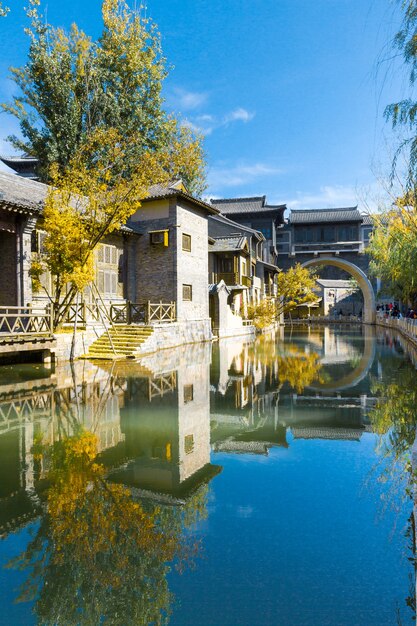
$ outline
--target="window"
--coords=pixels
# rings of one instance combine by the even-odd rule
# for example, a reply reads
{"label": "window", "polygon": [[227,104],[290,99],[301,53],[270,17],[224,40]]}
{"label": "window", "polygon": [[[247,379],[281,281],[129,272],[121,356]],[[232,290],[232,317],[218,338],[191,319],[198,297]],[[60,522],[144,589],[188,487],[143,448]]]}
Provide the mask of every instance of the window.
{"label": "window", "polygon": [[354,226],[342,226],[340,227],[339,228],[339,241],[356,241],[357,239],[357,228]]}
{"label": "window", "polygon": [[331,226],[325,226],[320,228],[320,241],[325,242],[331,242],[335,240],[335,228]]}
{"label": "window", "polygon": [[187,284],[183,284],[183,300],[186,301],[192,301],[192,285]]}
{"label": "window", "polygon": [[182,248],[184,251],[191,252],[191,236],[187,234],[183,233],[182,236]]}
{"label": "window", "polygon": [[188,384],[190,385],[184,385],[183,391],[184,403],[188,403],[192,401],[193,399],[193,384]]}
{"label": "window", "polygon": [[194,449],[194,438],[192,434],[190,435],[185,436],[184,441],[184,443],[185,453],[188,454],[192,453]]}
{"label": "window", "polygon": [[169,231],[167,230],[159,230],[157,231],[151,231],[149,232],[150,236],[150,241],[151,245],[160,245],[166,248],[169,244]]}
{"label": "window", "polygon": [[97,287],[102,296],[106,298],[114,298],[122,295],[123,291],[123,250],[115,245],[105,244],[99,244],[97,252]]}

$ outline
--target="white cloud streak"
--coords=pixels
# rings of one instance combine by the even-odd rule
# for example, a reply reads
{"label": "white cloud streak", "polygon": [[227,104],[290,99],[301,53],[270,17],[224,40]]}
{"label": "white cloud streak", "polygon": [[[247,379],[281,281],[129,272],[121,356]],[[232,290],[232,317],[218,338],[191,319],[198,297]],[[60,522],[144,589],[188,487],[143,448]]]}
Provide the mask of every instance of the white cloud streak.
{"label": "white cloud streak", "polygon": [[358,192],[354,187],[338,185],[334,186],[329,185],[320,187],[318,192],[308,193],[310,192],[297,192],[295,199],[287,201],[288,207],[293,209],[312,208],[330,208],[348,206],[353,206],[358,204]]}
{"label": "white cloud streak", "polygon": [[275,175],[282,175],[285,170],[260,162],[249,164],[242,163],[232,167],[226,167],[216,166],[209,169],[208,176],[208,185],[211,193],[215,193],[224,188],[248,184],[264,177]]}
{"label": "white cloud streak", "polygon": [[176,108],[182,111],[188,111],[196,109],[200,107],[206,103],[208,99],[208,94],[205,92],[196,92],[190,91],[177,87],[172,90],[172,94],[168,98],[169,102]]}
{"label": "white cloud streak", "polygon": [[236,122],[248,123],[250,121],[255,117],[255,113],[250,112],[243,108],[238,108],[220,118],[210,114],[204,114],[193,117],[189,117],[185,120],[184,124],[195,131],[207,136],[211,135],[214,131],[227,126]]}

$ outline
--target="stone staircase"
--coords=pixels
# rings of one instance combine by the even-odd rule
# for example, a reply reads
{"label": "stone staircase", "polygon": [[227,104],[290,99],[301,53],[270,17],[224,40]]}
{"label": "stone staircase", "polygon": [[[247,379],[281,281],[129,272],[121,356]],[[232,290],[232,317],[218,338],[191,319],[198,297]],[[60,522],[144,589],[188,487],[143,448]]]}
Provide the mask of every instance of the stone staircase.
{"label": "stone staircase", "polygon": [[89,348],[88,353],[81,358],[92,360],[111,360],[129,358],[135,358],[135,354],[144,342],[152,335],[153,331],[152,327],[144,326],[125,325],[110,328],[99,337]]}

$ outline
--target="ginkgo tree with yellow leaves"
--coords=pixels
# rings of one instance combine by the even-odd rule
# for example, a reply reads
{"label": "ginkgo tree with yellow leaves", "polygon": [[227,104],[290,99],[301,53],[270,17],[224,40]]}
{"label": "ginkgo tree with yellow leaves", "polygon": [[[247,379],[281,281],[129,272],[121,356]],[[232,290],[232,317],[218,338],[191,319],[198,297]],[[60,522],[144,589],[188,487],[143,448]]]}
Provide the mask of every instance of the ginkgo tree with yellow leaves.
{"label": "ginkgo tree with yellow leaves", "polygon": [[52,280],[52,291],[47,293],[52,307],[54,330],[59,329],[78,294],[94,281],[95,275],[94,252],[105,237],[119,230],[140,207],[142,199],[147,195],[150,181],[167,185],[170,175],[170,168],[175,167],[175,154],[168,148],[157,153],[151,151],[143,152],[135,167],[129,167],[129,177],[126,173],[126,163],[129,159],[130,145],[115,129],[103,130],[98,129],[91,133],[88,141],[80,147],[63,173],[57,165],[51,167],[52,184],[49,189],[44,208],[42,227],[46,234],[42,253],[32,265],[31,272],[33,279],[39,282],[40,276],[45,270],[50,273]]}
{"label": "ginkgo tree with yellow leaves", "polygon": [[266,298],[259,303],[255,305],[248,307],[248,318],[252,320],[255,326],[260,329],[264,328],[279,320],[282,313],[286,314],[297,308],[298,306],[315,304],[319,298],[316,290],[316,282],[317,276],[313,273],[311,269],[302,267],[299,263],[289,269],[278,274],[277,299]]}

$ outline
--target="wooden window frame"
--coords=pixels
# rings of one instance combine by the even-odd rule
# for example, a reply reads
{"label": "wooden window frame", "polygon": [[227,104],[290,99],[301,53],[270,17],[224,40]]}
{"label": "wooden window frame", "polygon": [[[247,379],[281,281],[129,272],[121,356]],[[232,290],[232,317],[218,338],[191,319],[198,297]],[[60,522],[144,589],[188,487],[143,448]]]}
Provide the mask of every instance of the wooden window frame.
{"label": "wooden window frame", "polygon": [[[183,284],[182,287],[182,300],[185,301],[192,301],[192,285],[190,284]],[[185,295],[188,288],[189,290],[189,297]]]}
{"label": "wooden window frame", "polygon": [[193,401],[194,397],[194,389],[193,384],[187,384],[189,385],[184,385],[183,390],[183,398],[184,404],[186,404]]}
{"label": "wooden window frame", "polygon": [[169,247],[169,230],[164,229],[162,230],[149,231],[150,241],[151,246],[156,246]]}
{"label": "wooden window frame", "polygon": [[191,235],[187,234],[188,233],[183,233],[182,236],[182,250],[187,252],[191,252],[192,242]]}

